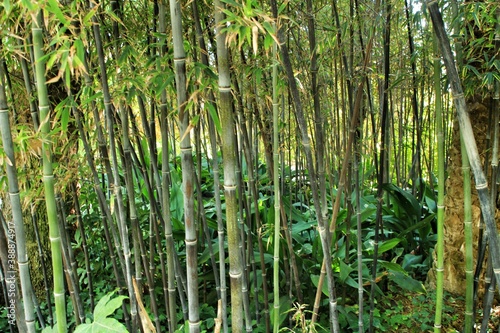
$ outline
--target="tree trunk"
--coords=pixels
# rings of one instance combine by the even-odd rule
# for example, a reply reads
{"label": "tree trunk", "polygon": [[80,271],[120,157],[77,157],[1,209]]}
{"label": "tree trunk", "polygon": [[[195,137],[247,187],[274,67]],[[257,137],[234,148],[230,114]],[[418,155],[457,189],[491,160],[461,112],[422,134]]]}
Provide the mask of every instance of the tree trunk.
{"label": "tree trunk", "polygon": [[[464,295],[466,286],[465,279],[465,250],[464,227],[464,208],[462,167],[459,126],[456,120],[453,125],[453,134],[452,145],[449,152],[449,159],[447,163],[447,172],[445,206],[444,239],[444,289],[451,293]],[[491,103],[489,99],[482,100],[479,96],[468,100],[468,111],[471,118],[477,145],[481,155],[483,165],[485,165],[484,159],[487,149],[487,135],[490,123],[489,110]],[[474,256],[476,257],[477,250],[481,211],[477,191],[472,191],[472,208]],[[433,269],[429,270],[427,282],[431,287],[435,287],[435,262],[433,262]],[[474,258],[475,266],[477,258]],[[471,179],[474,183],[473,176]]]}

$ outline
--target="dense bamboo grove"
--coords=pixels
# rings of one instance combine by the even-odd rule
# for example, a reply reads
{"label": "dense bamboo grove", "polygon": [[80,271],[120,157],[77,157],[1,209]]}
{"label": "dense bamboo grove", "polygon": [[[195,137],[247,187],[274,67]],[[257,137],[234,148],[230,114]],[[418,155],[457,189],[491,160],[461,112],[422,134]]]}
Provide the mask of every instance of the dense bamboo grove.
{"label": "dense bamboo grove", "polygon": [[[381,0],[371,1],[167,1],[4,1],[0,6],[0,74],[1,186],[0,274],[4,311],[0,315],[0,331],[87,332],[106,328],[114,332],[347,332],[404,331],[450,331],[457,328],[446,316],[445,290],[456,292],[449,284],[463,275],[464,312],[459,314],[465,332],[472,332],[475,322],[486,332],[500,265],[495,218],[498,180],[498,130],[500,7],[496,1],[449,3]],[[432,298],[429,315],[408,314],[416,323],[395,320],[392,293]],[[461,212],[446,208],[445,191],[450,192],[458,176]],[[459,236],[461,267],[450,260],[449,232]],[[488,130],[483,130],[473,110],[487,110]],[[460,228],[446,219],[459,214]],[[450,265],[462,270],[451,277]],[[471,191],[471,171],[477,191]],[[455,165],[464,171],[457,176]]]}

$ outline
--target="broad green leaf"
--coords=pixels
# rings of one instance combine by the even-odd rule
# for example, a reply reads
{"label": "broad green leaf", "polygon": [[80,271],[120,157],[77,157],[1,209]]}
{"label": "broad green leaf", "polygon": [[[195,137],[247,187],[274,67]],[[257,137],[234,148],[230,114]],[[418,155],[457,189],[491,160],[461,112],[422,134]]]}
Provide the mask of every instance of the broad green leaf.
{"label": "broad green leaf", "polygon": [[410,253],[405,255],[403,260],[402,267],[404,270],[408,271],[412,266],[420,264],[423,260],[423,256],[421,255],[415,255]]}
{"label": "broad green leaf", "polygon": [[219,117],[218,116],[215,108],[213,104],[211,103],[206,103],[206,106],[208,110],[216,128],[217,131],[220,135],[222,132],[222,130]]}
{"label": "broad green leaf", "polygon": [[111,332],[122,333],[126,333],[128,332],[125,326],[114,318],[103,318],[98,321],[94,322],[93,325],[94,326],[93,333],[106,333]]}
{"label": "broad green leaf", "polygon": [[[285,319],[290,309],[290,301],[289,297],[285,296],[281,296],[279,302],[280,302],[279,313],[280,311],[279,319],[281,325]],[[274,319],[274,307],[272,307],[270,311],[271,324],[273,325]]]}
{"label": "broad green leaf", "polygon": [[109,332],[113,333],[126,333],[128,332],[125,326],[115,319],[113,318],[103,318],[91,324],[87,324],[89,323],[79,325],[75,330],[74,333],[105,333]]}
{"label": "broad green leaf", "polygon": [[431,214],[424,219],[417,223],[409,227],[403,231],[398,235],[398,238],[404,238],[406,235],[407,234],[413,231],[421,228],[425,226],[431,222],[435,217],[435,214]]}
{"label": "broad green leaf", "polygon": [[421,217],[421,207],[417,199],[413,195],[397,186],[393,184],[384,184],[383,186],[386,191],[395,199],[395,204],[399,205],[399,208],[404,210],[410,216],[419,221]]}
{"label": "broad green leaf", "polygon": [[[318,287],[319,281],[319,276],[317,275],[311,275],[311,280],[316,288]],[[324,281],[322,287],[322,291],[324,295],[329,296],[328,287],[326,281]]]}
{"label": "broad green leaf", "polygon": [[3,2],[3,6],[6,12],[7,17],[10,13],[11,9],[11,5],[10,0],[4,0]]}
{"label": "broad green leaf", "polygon": [[389,271],[395,272],[399,272],[405,274],[406,274],[405,270],[398,264],[396,263],[384,261],[380,260],[379,262],[380,266],[388,270]]}
{"label": "broad green leaf", "polygon": [[407,290],[409,291],[421,293],[425,294],[426,292],[425,288],[422,283],[416,280],[402,272],[390,271],[388,277],[390,280],[394,282],[402,288]]}
{"label": "broad green leaf", "polygon": [[120,296],[110,299],[114,292],[111,292],[101,298],[101,299],[96,306],[94,310],[94,321],[98,321],[107,317],[116,311],[115,310],[121,306],[126,296]]}
{"label": "broad green leaf", "polygon": [[393,238],[383,242],[382,243],[380,246],[379,244],[378,253],[381,254],[393,248],[401,242],[401,239],[397,238]]}
{"label": "broad green leaf", "polygon": [[[46,326],[42,331],[42,333],[57,333],[57,328],[56,326],[52,327],[50,326]],[[75,333],[77,332],[76,330]]]}
{"label": "broad green leaf", "polygon": [[339,261],[340,265],[340,280],[341,282],[345,282],[351,272],[355,270],[354,269],[345,263],[341,260]]}
{"label": "broad green leaf", "polygon": [[[81,324],[77,326],[74,332],[75,333],[90,333],[94,332],[93,329],[93,325],[91,324],[87,324],[87,323],[85,324]],[[44,331],[43,333],[45,333]]]}

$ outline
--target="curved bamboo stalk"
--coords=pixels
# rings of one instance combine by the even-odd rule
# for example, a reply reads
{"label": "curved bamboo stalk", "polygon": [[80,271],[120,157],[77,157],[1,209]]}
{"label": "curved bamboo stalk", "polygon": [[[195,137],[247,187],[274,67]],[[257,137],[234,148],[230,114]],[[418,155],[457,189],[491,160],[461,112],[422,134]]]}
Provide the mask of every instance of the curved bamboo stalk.
{"label": "curved bamboo stalk", "polygon": [[[5,77],[4,68],[5,63],[3,57],[0,60],[0,129],[2,141],[2,145],[8,162],[6,163],[6,171],[8,183],[8,191],[11,204],[13,224],[13,229],[10,221],[7,236],[9,253],[7,269],[4,273],[7,281],[16,281],[16,266],[18,267],[21,286],[21,290],[24,307],[24,317],[26,328],[29,333],[35,332],[35,326],[34,305],[32,299],[33,290],[32,289],[29,268],[25,229],[24,228],[23,217],[17,173],[16,161],[14,153],[14,144],[12,138],[7,99],[4,82]],[[14,259],[11,255],[17,253],[17,266]],[[16,250],[11,253],[12,248]]]}

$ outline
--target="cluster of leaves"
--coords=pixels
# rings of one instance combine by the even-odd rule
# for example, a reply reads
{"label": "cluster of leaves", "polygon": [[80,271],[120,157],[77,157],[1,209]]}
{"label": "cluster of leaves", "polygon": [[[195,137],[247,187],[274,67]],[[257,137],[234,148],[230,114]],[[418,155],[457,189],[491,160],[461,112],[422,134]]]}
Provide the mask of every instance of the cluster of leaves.
{"label": "cluster of leaves", "polygon": [[470,2],[465,6],[464,11],[467,23],[464,28],[464,34],[466,37],[466,42],[463,49],[464,53],[463,57],[467,61],[463,64],[462,71],[465,92],[469,95],[473,95],[482,90],[477,87],[486,88],[481,91],[492,91],[494,82],[500,80],[500,61],[497,56],[498,52],[498,41],[495,41],[495,37],[498,33],[496,30],[499,23],[497,14],[498,8],[498,3],[490,2]]}

